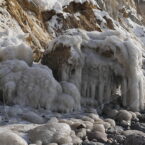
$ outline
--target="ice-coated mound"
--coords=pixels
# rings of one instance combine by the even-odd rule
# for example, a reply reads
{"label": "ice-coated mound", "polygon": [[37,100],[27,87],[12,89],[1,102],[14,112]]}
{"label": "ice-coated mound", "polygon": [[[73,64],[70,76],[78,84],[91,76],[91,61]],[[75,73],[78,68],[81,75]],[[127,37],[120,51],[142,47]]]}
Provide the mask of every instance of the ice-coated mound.
{"label": "ice-coated mound", "polygon": [[80,94],[76,86],[70,83],[63,83],[63,91],[61,85],[57,82],[53,76],[52,71],[47,67],[43,65],[39,64],[33,64],[32,66],[28,66],[24,61],[13,59],[15,60],[10,60],[4,61],[0,63],[0,89],[3,93],[3,94],[0,99],[7,104],[18,104],[26,106],[30,106],[36,108],[40,108],[40,107],[52,110],[52,111],[65,112],[71,112],[75,110],[79,110],[80,108]]}
{"label": "ice-coated mound", "polygon": [[27,64],[32,65],[33,59],[33,53],[31,48],[27,45],[25,41],[25,36],[27,35],[23,34],[19,34],[11,30],[6,30],[8,31],[0,32],[0,61],[2,61],[14,59],[19,59],[25,61]]}
{"label": "ice-coated mound", "polygon": [[0,77],[1,75],[0,87],[3,92],[5,101],[7,103],[14,103],[24,105],[28,105],[34,107],[43,107],[48,109],[51,108],[51,104],[54,98],[62,91],[60,86],[58,82],[54,79],[52,73],[50,69],[46,67],[41,67],[39,64],[38,67],[35,63],[35,66],[29,67],[24,61],[14,60],[6,60],[8,61],[1,62],[0,65]]}
{"label": "ice-coated mound", "polygon": [[143,65],[143,58],[142,56],[143,52],[143,48],[139,41],[129,38],[118,31],[108,30],[110,31],[99,32],[95,31],[89,32],[83,30],[75,29],[70,29],[65,33],[52,41],[49,45],[48,49],[44,55],[42,62],[44,64],[51,68],[55,76],[58,81],[67,81],[72,83],[76,85],[78,89],[81,93],[81,100],[85,106],[89,104],[101,106],[105,103],[109,103],[114,100],[116,95],[121,95],[122,104],[132,110],[143,110],[145,106],[144,105],[144,76],[142,67]]}

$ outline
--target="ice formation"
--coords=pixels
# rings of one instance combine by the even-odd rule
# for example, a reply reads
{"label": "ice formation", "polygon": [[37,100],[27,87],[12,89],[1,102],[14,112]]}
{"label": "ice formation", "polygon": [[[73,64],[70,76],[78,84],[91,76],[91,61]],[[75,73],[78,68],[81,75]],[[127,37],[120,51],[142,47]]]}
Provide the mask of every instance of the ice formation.
{"label": "ice formation", "polygon": [[30,65],[32,65],[33,59],[32,57],[33,53],[31,48],[26,44],[25,40],[26,34],[19,34],[11,30],[7,30],[7,31],[0,32],[0,61],[3,61],[13,59],[18,59],[23,60],[29,64]]}
{"label": "ice formation", "polygon": [[0,74],[1,78],[0,85],[2,91],[3,91],[5,102],[9,104],[12,103],[16,104],[27,105],[37,108],[41,107],[48,108],[49,110],[52,101],[59,92],[61,92],[61,88],[59,84],[54,79],[50,69],[45,67],[45,68],[35,66],[33,67],[29,67],[24,61],[14,60],[9,60],[2,62],[0,65]]}
{"label": "ice formation", "polygon": [[[0,61],[1,59],[0,66],[0,89],[2,92],[0,99],[7,104],[17,104],[29,106],[37,108],[41,108],[40,107],[56,111],[68,112],[80,109],[80,94],[77,88],[72,84],[68,83],[68,87],[65,82],[62,82],[62,86],[57,82],[53,76],[52,71],[47,67],[43,65],[39,64],[33,64],[32,51],[30,47],[26,43],[24,40],[25,35],[21,34],[15,36],[13,31],[8,31],[6,32],[1,32],[0,41]],[[62,89],[63,86],[63,91]]]}
{"label": "ice formation", "polygon": [[[86,104],[102,106],[104,103],[108,103],[115,99],[117,93],[121,91],[122,100],[122,104],[129,109],[136,111],[144,109],[144,77],[142,67],[142,55],[143,49],[139,42],[122,36],[119,32],[115,31],[97,32],[89,32],[82,30],[78,30],[74,29],[72,30],[68,30],[65,35],[59,37],[52,42],[48,48],[48,53],[43,57],[42,63],[47,64],[51,69],[56,71],[57,68],[52,67],[48,62],[52,60],[51,56],[56,58],[56,56],[59,50],[59,45],[63,43],[64,48],[62,56],[64,58],[63,54],[67,52],[67,48],[71,48],[68,53],[69,53],[69,57],[65,61],[58,65],[58,67],[63,66],[61,70],[57,70],[59,73],[57,77],[61,81],[67,81],[73,83],[77,86],[81,93],[81,99],[84,105]],[[54,66],[57,65],[57,60],[53,60]],[[69,62],[73,57],[73,61]],[[75,40],[79,40],[78,42]]]}
{"label": "ice formation", "polygon": [[72,109],[76,110],[80,110],[81,108],[80,104],[81,100],[81,96],[79,91],[77,87],[72,83],[66,82],[61,82],[61,87],[62,85],[63,92],[71,96],[74,101],[75,105],[72,105],[75,107]]}
{"label": "ice formation", "polygon": [[[37,108],[41,107],[60,112],[68,112],[80,110],[81,104],[95,106],[102,108],[104,104],[108,103],[120,96],[122,101],[122,105],[131,110],[137,111],[145,109],[144,102],[145,102],[144,89],[144,67],[145,61],[143,58],[145,54],[141,42],[136,38],[139,37],[144,43],[144,27],[134,23],[130,18],[123,18],[124,13],[120,14],[118,18],[122,24],[122,26],[107,13],[99,8],[95,0],[29,0],[27,1],[37,5],[40,9],[40,13],[45,17],[50,14],[51,15],[49,19],[44,20],[45,26],[56,36],[50,43],[41,62],[49,67],[39,64],[33,64],[32,51],[25,41],[25,36],[23,33],[19,34],[9,30],[5,33],[0,28],[0,89],[3,94],[0,99],[9,104],[13,104],[28,105]],[[78,8],[71,11],[67,10],[67,6],[74,7],[79,3],[84,4],[85,2],[89,2],[81,6],[83,7],[89,6],[90,13],[85,13],[83,8],[80,13]],[[66,20],[69,16],[75,17],[76,23],[67,26],[65,20],[64,22],[59,18]],[[4,26],[7,21],[4,14],[1,22]],[[92,22],[92,28],[87,26],[88,26],[90,20],[97,19]],[[106,9],[103,0],[99,4]],[[127,32],[125,26],[129,26],[130,30]],[[79,22],[81,22],[81,25],[72,26]],[[76,29],[69,29],[70,28],[81,28],[86,30]],[[71,17],[67,20],[71,24]],[[121,7],[118,13],[121,13]],[[136,20],[137,15],[133,18]],[[86,19],[90,15],[90,19]],[[112,10],[110,13],[114,14]],[[4,19],[6,22],[2,23]],[[44,16],[42,13],[45,11]],[[97,31],[91,31],[92,30],[99,30]],[[68,27],[65,29],[62,27]],[[89,29],[90,31],[84,31]],[[67,29],[69,30],[62,32]]]}

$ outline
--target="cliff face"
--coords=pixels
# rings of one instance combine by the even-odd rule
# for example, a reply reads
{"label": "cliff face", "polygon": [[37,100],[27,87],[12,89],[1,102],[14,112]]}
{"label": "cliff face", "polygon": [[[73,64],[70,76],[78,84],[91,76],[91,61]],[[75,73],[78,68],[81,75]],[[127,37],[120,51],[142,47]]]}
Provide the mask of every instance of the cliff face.
{"label": "cliff face", "polygon": [[[121,104],[129,109],[137,111],[140,110],[144,110],[144,69],[144,56],[145,34],[145,29],[143,24],[144,18],[144,14],[143,10],[144,4],[133,0],[122,0],[118,1],[114,0],[82,0],[78,2],[77,0],[59,1],[27,0],[3,0],[0,4],[1,5],[0,22],[0,29],[2,34],[1,39],[4,42],[0,45],[3,48],[0,53],[1,61],[14,58],[26,61],[27,53],[25,52],[29,46],[33,51],[33,58],[36,62],[41,61],[41,63],[49,67],[52,71],[53,75],[49,76],[51,73],[45,69],[42,71],[35,70],[43,75],[45,70],[50,78],[54,76],[53,80],[54,84],[51,89],[48,89],[49,82],[46,78],[46,85],[42,90],[42,83],[39,84],[41,89],[39,95],[36,94],[35,82],[33,76],[30,80],[30,85],[35,91],[32,95],[29,90],[25,96],[26,101],[23,101],[24,105],[35,106],[31,101],[32,98],[28,95],[34,96],[37,95],[36,102],[42,98],[44,98],[52,101],[50,101],[38,103],[37,106],[41,106],[55,110],[68,111],[78,110],[75,108],[80,108],[80,102],[83,106],[87,105],[98,106],[102,109],[104,105],[111,102],[118,96],[122,100]],[[1,87],[10,95],[7,98],[9,103],[22,103],[21,99],[22,95],[18,96],[14,100],[13,97],[17,94],[23,94],[23,89],[17,87],[19,83],[18,79],[13,78],[14,83],[12,84],[16,87],[11,88],[10,81],[12,80],[4,80]],[[56,104],[57,96],[62,96],[59,98],[70,100],[70,108],[63,103],[63,109],[53,108],[53,103]],[[62,82],[66,82],[72,84],[78,93],[76,99],[74,93],[66,92],[61,83]],[[31,70],[35,69],[32,64],[31,53],[27,62],[30,66],[24,75],[28,75]],[[19,53],[15,49],[15,45],[20,47]],[[43,82],[38,73],[36,76]],[[16,69],[16,73],[23,70]],[[20,85],[29,84],[29,81]],[[13,45],[13,50],[8,46]],[[8,61],[8,66],[12,63]],[[15,39],[11,36],[16,35]],[[40,69],[44,66],[39,65]],[[15,68],[15,64],[11,66]],[[10,40],[7,43],[6,39]],[[21,63],[16,62],[21,66]],[[15,73],[12,69],[12,74]],[[57,88],[53,93],[55,87]],[[3,63],[2,66],[7,64]],[[16,53],[10,53],[14,51]],[[71,95],[73,99],[70,98]]]}
{"label": "cliff face", "polygon": [[9,29],[13,30],[14,28],[15,33],[24,33],[28,34],[27,38],[26,38],[28,43],[33,50],[34,54],[34,59],[35,61],[39,61],[43,51],[44,51],[44,48],[46,48],[48,43],[50,39],[50,35],[47,32],[44,26],[43,22],[41,18],[41,14],[38,6],[32,3],[27,1],[7,0],[1,2],[1,23],[0,28],[4,30],[9,30]]}

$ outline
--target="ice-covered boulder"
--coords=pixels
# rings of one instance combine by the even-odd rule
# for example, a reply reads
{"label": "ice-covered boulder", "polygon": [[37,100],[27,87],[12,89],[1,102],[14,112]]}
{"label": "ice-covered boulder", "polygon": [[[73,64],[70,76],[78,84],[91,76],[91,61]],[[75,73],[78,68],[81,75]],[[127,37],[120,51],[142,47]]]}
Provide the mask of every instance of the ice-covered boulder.
{"label": "ice-covered boulder", "polygon": [[22,138],[16,134],[10,131],[2,131],[4,132],[0,132],[0,145],[28,145],[26,141]]}
{"label": "ice-covered boulder", "polygon": [[34,143],[39,140],[42,141],[43,144],[46,145],[50,143],[67,144],[68,144],[72,142],[71,134],[71,130],[70,126],[64,123],[60,123],[50,122],[48,124],[41,126],[35,128],[29,132],[29,137],[32,143]]}
{"label": "ice-covered boulder", "polygon": [[0,65],[0,74],[1,78],[0,83],[0,87],[3,92],[5,101],[5,103],[9,104],[13,103],[14,104],[28,105],[36,108],[41,107],[43,107],[49,109],[51,108],[52,102],[57,95],[62,92],[61,86],[59,84],[53,77],[52,73],[50,69],[42,65],[36,64],[31,67],[28,66],[24,61],[16,60],[6,60],[8,61],[1,62]]}
{"label": "ice-covered boulder", "polygon": [[81,100],[83,104],[98,105],[102,106],[104,103],[108,103],[115,99],[117,99],[116,95],[121,95],[122,104],[132,110],[144,110],[144,76],[142,68],[143,62],[143,58],[142,56],[143,52],[143,48],[139,41],[135,40],[131,38],[129,39],[124,35],[118,31],[111,31],[99,32],[95,31],[91,32],[75,29],[71,29],[67,31],[66,30],[65,34],[60,36],[52,41],[48,47],[48,49],[44,55],[41,62],[51,68],[54,73],[55,78],[59,81],[68,81],[75,84],[81,93]]}

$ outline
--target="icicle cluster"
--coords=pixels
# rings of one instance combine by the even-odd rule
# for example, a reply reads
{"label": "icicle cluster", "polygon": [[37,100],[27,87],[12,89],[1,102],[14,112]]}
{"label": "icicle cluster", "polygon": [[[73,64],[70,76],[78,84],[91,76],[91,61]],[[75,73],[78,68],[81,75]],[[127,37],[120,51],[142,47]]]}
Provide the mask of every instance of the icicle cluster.
{"label": "icicle cluster", "polygon": [[[98,105],[102,106],[105,103],[109,103],[114,99],[115,94],[119,91],[121,92],[122,104],[126,107],[131,110],[138,111],[144,109],[144,77],[142,67],[142,55],[143,49],[139,42],[131,39],[127,39],[122,37],[119,32],[115,31],[97,32],[85,32],[87,31],[72,29],[74,30],[68,30],[65,35],[61,36],[54,40],[48,48],[49,52],[47,52],[50,57],[44,56],[42,63],[49,65],[47,62],[51,60],[51,52],[53,52],[53,57],[55,57],[55,50],[57,53],[59,47],[55,47],[62,43],[65,46],[70,48],[70,57],[61,64],[62,68],[59,74],[60,81],[64,81],[63,80],[74,83],[77,86],[81,93],[81,100],[84,105],[88,105],[89,104],[94,105]],[[71,66],[69,63],[71,58],[73,58],[73,61],[71,61]],[[65,77],[61,77],[63,73]],[[53,61],[54,65],[57,62]],[[77,40],[79,40],[77,44]],[[62,40],[68,40],[66,41]]]}
{"label": "icicle cluster", "polygon": [[0,97],[0,100],[7,104],[17,104],[29,106],[37,108],[41,107],[55,111],[64,112],[69,112],[80,109],[80,93],[75,85],[66,82],[58,83],[53,76],[52,71],[46,66],[39,64],[32,64],[32,51],[30,47],[25,43],[23,35],[18,35],[12,36],[13,32],[11,31],[7,33],[3,32],[1,36],[0,43],[0,60],[1,58],[0,67],[0,90],[2,93]]}

